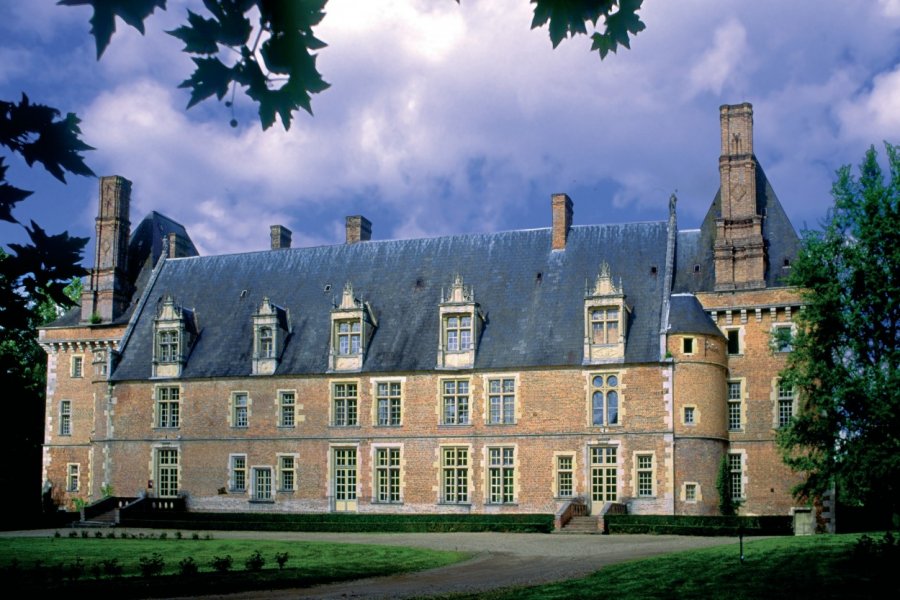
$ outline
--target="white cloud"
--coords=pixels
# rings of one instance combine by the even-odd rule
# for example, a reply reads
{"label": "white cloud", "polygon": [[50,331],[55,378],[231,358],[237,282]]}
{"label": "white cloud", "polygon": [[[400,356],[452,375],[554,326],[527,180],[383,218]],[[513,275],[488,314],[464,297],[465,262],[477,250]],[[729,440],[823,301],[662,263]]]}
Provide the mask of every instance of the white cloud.
{"label": "white cloud", "polygon": [[883,140],[900,143],[900,65],[889,72],[878,74],[874,79],[870,89],[854,98],[844,102],[839,111],[843,131],[846,138],[875,142]]}
{"label": "white cloud", "polygon": [[690,70],[690,79],[694,93],[705,91],[718,95],[722,93],[724,87],[736,76],[743,61],[749,49],[746,28],[736,19],[731,19],[716,29],[712,46]]}

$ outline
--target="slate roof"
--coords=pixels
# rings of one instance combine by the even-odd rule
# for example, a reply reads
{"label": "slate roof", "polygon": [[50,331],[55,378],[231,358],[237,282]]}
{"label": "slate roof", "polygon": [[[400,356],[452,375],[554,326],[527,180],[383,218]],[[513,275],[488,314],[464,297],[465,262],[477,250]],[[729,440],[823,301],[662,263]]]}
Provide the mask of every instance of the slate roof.
{"label": "slate roof", "polygon": [[672,294],[670,301],[670,307],[668,323],[668,332],[672,334],[697,334],[710,335],[724,338],[725,337],[693,294]]}
{"label": "slate roof", "polygon": [[[714,291],[715,277],[713,252],[716,230],[716,221],[721,215],[721,190],[718,190],[699,230],[687,230],[678,232],[673,293]],[[771,287],[785,286],[785,279],[789,271],[783,267],[785,259],[792,263],[799,252],[800,240],[766,176],[762,168],[757,164],[757,213],[763,215],[763,235],[767,245],[766,286]],[[699,273],[694,271],[695,264],[700,266]]]}
{"label": "slate roof", "polygon": [[112,380],[148,379],[151,375],[153,319],[164,296],[170,293],[180,305],[194,310],[200,331],[181,376],[185,378],[248,376],[251,372],[252,318],[264,296],[289,311],[293,331],[287,340],[276,375],[320,374],[326,372],[330,335],[330,313],[347,281],[352,283],[355,297],[370,303],[378,323],[363,364],[362,372],[432,371],[436,368],[440,296],[459,272],[486,318],[473,367],[484,370],[583,364],[583,305],[586,282],[594,282],[602,262],[608,262],[613,279],[622,281],[627,303],[632,307],[626,343],[626,363],[659,361],[659,331],[662,305],[667,229],[665,222],[572,227],[565,251],[551,251],[551,229],[544,229],[397,241],[375,241],[309,248],[298,248],[219,256],[166,259],[133,327]]}

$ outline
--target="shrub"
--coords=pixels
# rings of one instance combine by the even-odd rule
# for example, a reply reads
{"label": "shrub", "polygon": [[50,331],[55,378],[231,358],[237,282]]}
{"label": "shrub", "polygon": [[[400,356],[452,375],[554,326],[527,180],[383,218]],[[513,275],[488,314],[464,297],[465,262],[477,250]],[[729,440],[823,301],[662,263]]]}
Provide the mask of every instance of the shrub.
{"label": "shrub", "polygon": [[158,537],[160,541],[161,540],[165,540],[168,538],[168,534],[165,532],[161,532]]}
{"label": "shrub", "polygon": [[265,564],[266,561],[257,549],[251,556],[246,559],[245,564],[247,570],[256,572],[261,570]]}
{"label": "shrub", "polygon": [[85,571],[85,567],[84,563],[80,557],[77,557],[75,561],[71,563],[66,571],[67,578],[72,581],[76,581],[84,575]]}
{"label": "shrub", "polygon": [[85,530],[82,530],[81,532],[81,536],[83,539],[87,539],[89,536],[89,532]]}
{"label": "shrub", "polygon": [[176,540],[180,540],[184,537],[183,536],[181,531],[177,531],[176,530],[175,535]]}
{"label": "shrub", "polygon": [[139,564],[141,572],[144,577],[152,577],[161,574],[165,564],[162,556],[158,553],[154,553],[149,557],[143,556],[139,558]]}
{"label": "shrub", "polygon": [[101,531],[97,530],[95,533],[95,538],[101,538],[103,537],[103,533]]}
{"label": "shrub", "polygon": [[194,532],[192,535],[192,540],[200,540],[200,537],[198,533]]}
{"label": "shrub", "polygon": [[192,557],[187,557],[179,562],[179,571],[181,575],[185,577],[189,577],[197,575],[199,568],[197,564]]}
{"label": "shrub", "polygon": [[61,538],[61,534],[57,529],[54,534],[54,538]]}
{"label": "shrub", "polygon": [[226,573],[231,569],[233,562],[231,555],[227,555],[223,557],[214,556],[212,561],[212,565],[215,570],[220,573]]}
{"label": "shrub", "polygon": [[104,574],[110,577],[117,577],[122,576],[123,568],[116,557],[111,559],[107,559],[102,561],[102,565]]}
{"label": "shrub", "polygon": [[289,558],[289,554],[286,552],[275,553],[275,560],[279,568],[279,570],[283,569]]}
{"label": "shrub", "polygon": [[115,532],[111,531],[110,531],[106,534],[106,538],[109,539],[115,539],[116,535]]}
{"label": "shrub", "polygon": [[78,533],[75,531],[71,531],[68,535],[69,538],[76,538],[78,537]]}

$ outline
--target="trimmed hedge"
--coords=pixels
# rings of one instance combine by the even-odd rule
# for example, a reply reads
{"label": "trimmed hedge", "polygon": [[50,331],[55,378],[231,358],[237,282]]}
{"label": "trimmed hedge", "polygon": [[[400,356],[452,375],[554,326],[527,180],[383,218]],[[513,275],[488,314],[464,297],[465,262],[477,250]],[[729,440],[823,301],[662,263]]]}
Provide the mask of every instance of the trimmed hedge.
{"label": "trimmed hedge", "polygon": [[554,527],[554,515],[545,514],[464,515],[450,514],[420,515],[416,514],[353,514],[332,513],[310,514],[282,513],[136,512],[122,511],[120,525],[124,527],[137,527],[179,529],[333,532],[525,532],[550,533]]}
{"label": "trimmed hedge", "polygon": [[657,534],[715,536],[737,536],[742,531],[745,536],[775,535],[793,535],[792,516],[759,516],[755,517],[743,516],[677,516],[655,515],[606,515],[605,520],[606,532],[612,534]]}

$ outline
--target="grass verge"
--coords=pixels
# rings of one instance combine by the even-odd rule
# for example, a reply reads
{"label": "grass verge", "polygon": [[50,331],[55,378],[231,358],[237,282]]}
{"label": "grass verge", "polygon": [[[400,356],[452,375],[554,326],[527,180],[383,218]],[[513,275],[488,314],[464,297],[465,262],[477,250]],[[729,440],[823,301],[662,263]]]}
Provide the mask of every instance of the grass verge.
{"label": "grass verge", "polygon": [[890,589],[896,590],[895,570],[898,565],[896,552],[859,552],[857,544],[858,535],[819,535],[808,537],[767,539],[744,541],[745,561],[740,563],[738,544],[679,553],[608,566],[586,578],[526,588],[513,588],[475,595],[454,595],[446,598],[490,600],[558,600],[594,598],[651,599],[665,598],[692,599],[785,599],[814,598],[818,599],[883,598]]}
{"label": "grass verge", "polygon": [[[60,591],[75,597],[96,596],[105,592],[126,598],[182,595],[186,596],[260,589],[303,587],[317,584],[440,567],[468,558],[467,553],[371,545],[261,540],[177,539],[170,535],[168,539],[46,538],[5,538],[0,549],[0,568],[3,572],[5,591],[15,590],[21,595],[36,591]],[[141,558],[145,564],[155,555],[162,559],[161,573],[151,576],[142,575]],[[228,571],[215,571],[213,561],[227,556],[233,559]],[[259,570],[252,570],[247,562],[257,551],[264,562]],[[288,558],[282,570],[277,566],[276,556],[287,552]],[[188,560],[198,568],[184,571],[179,564]]]}

